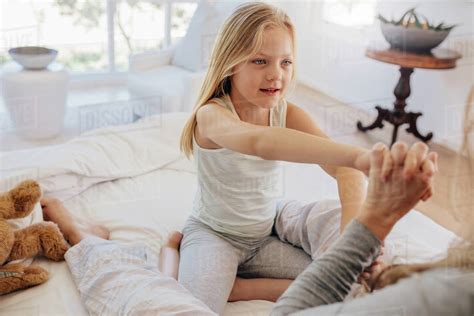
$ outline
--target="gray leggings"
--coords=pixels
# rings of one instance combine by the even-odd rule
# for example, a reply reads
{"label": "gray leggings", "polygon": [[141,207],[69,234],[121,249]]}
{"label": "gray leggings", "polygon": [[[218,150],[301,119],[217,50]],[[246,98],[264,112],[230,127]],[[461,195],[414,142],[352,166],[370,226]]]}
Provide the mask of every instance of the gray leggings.
{"label": "gray leggings", "polygon": [[339,235],[340,221],[340,201],[329,200],[319,201],[306,204],[292,200],[283,200],[278,203],[275,220],[271,235],[260,239],[238,237],[218,232],[191,216],[187,219],[183,232],[184,236],[180,248],[179,282],[196,297],[206,304],[216,313],[222,315],[234,283],[236,275],[246,278],[258,278],[295,279],[311,262],[322,254]]}

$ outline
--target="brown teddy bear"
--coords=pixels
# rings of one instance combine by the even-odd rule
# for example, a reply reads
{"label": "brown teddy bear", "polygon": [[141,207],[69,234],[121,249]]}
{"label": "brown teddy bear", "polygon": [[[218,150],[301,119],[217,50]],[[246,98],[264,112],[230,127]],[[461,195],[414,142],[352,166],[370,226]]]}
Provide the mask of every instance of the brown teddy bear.
{"label": "brown teddy bear", "polygon": [[42,193],[38,183],[31,180],[27,180],[20,183],[15,187],[6,193],[0,193],[0,295],[4,295],[13,291],[41,284],[45,282],[48,278],[48,272],[40,267],[28,266],[18,263],[5,264],[11,261],[33,257],[37,255],[42,255],[47,258],[57,261],[63,260],[65,252],[68,250],[69,246],[56,224],[48,222],[37,223],[22,229],[14,230],[6,220],[26,217],[32,212],[36,204],[40,200]]}

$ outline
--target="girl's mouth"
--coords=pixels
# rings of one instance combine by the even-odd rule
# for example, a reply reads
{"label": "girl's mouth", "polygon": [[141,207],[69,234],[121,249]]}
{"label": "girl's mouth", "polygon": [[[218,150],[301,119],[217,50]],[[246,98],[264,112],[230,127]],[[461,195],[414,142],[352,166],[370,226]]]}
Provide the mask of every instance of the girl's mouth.
{"label": "girl's mouth", "polygon": [[261,89],[259,90],[269,96],[274,96],[278,94],[279,94],[280,90],[281,89]]}

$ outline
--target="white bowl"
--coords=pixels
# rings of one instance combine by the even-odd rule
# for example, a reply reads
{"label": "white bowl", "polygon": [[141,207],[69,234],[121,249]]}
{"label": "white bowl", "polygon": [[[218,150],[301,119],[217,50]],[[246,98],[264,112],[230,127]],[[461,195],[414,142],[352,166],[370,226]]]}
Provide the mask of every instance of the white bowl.
{"label": "white bowl", "polygon": [[43,47],[30,46],[26,47],[19,47],[13,48],[8,51],[13,60],[14,60],[25,68],[28,69],[33,69],[37,70],[46,68],[50,63],[54,61],[57,56],[58,52],[57,50],[47,48]]}

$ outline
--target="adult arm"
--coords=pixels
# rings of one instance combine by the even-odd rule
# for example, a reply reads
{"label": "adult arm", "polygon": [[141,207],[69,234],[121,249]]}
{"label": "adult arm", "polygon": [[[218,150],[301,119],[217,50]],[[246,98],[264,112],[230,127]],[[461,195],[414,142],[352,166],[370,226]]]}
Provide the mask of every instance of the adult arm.
{"label": "adult arm", "polygon": [[363,270],[372,264],[373,260],[379,255],[381,243],[379,239],[374,235],[362,224],[358,220],[353,220],[347,226],[344,232],[331,248],[322,256],[310,264],[306,270],[293,282],[284,294],[277,302],[270,315],[287,315],[294,312],[322,305],[330,304],[342,301],[349,292],[352,285]]}
{"label": "adult arm", "polygon": [[396,284],[380,290],[366,296],[349,301],[311,308],[291,314],[293,316],[328,315],[410,315],[443,316],[447,315],[454,316],[474,315],[474,276],[471,271],[452,268],[439,268],[424,272],[420,274],[400,281]]}

